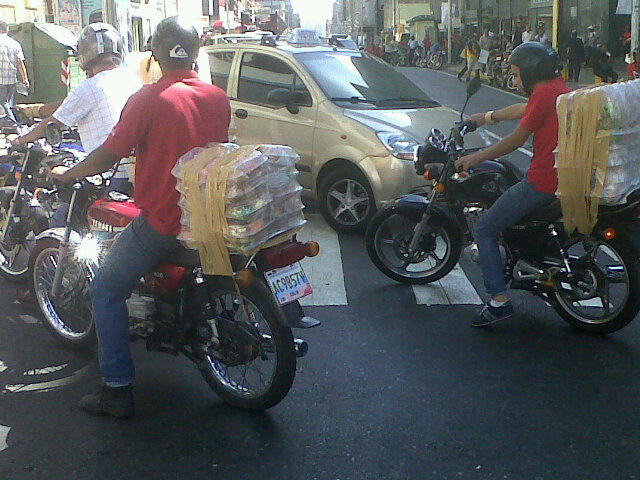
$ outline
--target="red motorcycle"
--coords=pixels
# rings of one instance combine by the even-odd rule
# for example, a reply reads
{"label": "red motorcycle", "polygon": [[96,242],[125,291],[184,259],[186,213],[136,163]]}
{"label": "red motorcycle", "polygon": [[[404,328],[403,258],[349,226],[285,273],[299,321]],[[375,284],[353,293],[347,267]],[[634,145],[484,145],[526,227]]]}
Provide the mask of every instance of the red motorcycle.
{"label": "red motorcycle", "polygon": [[[303,258],[318,255],[319,247],[316,242],[300,243],[295,238],[261,251],[249,258],[233,254],[234,278],[203,275],[197,251],[182,248],[140,281],[128,302],[131,340],[145,340],[147,350],[185,356],[193,361],[210,386],[224,401],[243,409],[262,410],[274,406],[286,396],[294,380],[297,357],[303,357],[309,348],[306,341],[292,337],[292,328],[311,328],[321,323],[305,315],[298,299],[311,292],[311,286],[299,263]],[[64,345],[77,348],[93,346],[96,340],[89,290],[89,285],[105,253],[116,237],[140,212],[127,196],[112,191],[105,199],[107,177],[95,176],[74,185],[70,193],[70,205],[65,228],[52,228],[39,234],[31,258],[34,291],[47,328]]]}

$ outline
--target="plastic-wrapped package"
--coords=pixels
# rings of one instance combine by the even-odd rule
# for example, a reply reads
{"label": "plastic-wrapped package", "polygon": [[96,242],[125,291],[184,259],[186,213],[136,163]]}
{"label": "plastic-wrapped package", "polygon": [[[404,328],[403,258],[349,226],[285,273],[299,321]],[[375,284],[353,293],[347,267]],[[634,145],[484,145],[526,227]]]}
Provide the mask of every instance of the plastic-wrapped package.
{"label": "plastic-wrapped package", "polygon": [[[176,176],[181,196],[179,204],[182,211],[180,239],[189,247],[199,249],[205,273],[228,275],[232,274],[227,249],[249,254],[291,236],[305,224],[301,195],[302,187],[298,184],[295,163],[299,158],[291,148],[271,145],[254,147],[223,144],[214,144],[201,149],[194,149],[181,158],[172,172]],[[215,258],[222,254],[227,260]]]}
{"label": "plastic-wrapped package", "polygon": [[570,232],[577,228],[581,233],[589,234],[597,221],[598,205],[615,205],[624,203],[630,193],[640,188],[640,100],[640,79],[635,81],[584,88],[558,97],[557,108],[559,122],[558,145],[556,152],[556,167],[558,171],[558,194],[562,203],[565,227]]}

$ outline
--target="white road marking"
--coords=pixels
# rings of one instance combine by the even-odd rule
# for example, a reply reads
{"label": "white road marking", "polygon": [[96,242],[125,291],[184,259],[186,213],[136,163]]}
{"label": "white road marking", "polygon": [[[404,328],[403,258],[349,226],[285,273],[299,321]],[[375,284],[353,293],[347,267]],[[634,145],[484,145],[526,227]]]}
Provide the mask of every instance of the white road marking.
{"label": "white road marking", "polygon": [[8,369],[8,368],[5,363],[1,360],[0,361],[0,373]]}
{"label": "white road marking", "polygon": [[340,246],[337,233],[326,223],[320,214],[307,215],[308,222],[298,235],[298,239],[303,242],[312,240],[318,242],[320,246],[320,252],[318,256],[304,259],[301,263],[306,274],[311,283],[314,293],[301,299],[300,303],[305,306],[316,306],[347,305],[347,301]]}
{"label": "white road marking", "polygon": [[8,448],[7,439],[11,427],[3,425],[0,425],[0,452]]}
{"label": "white road marking", "polygon": [[437,282],[427,285],[412,285],[417,304],[424,305],[478,305],[483,303],[473,286],[460,266],[458,265],[446,276]]}
{"label": "white road marking", "polygon": [[74,383],[83,377],[89,370],[91,365],[87,365],[70,375],[61,379],[43,382],[22,384],[7,384],[4,388],[4,392],[16,393],[34,391],[44,392]]}
{"label": "white road marking", "polygon": [[22,321],[26,324],[37,324],[39,323],[38,319],[31,315],[25,314],[21,314],[20,317]]}
{"label": "white road marking", "polygon": [[23,373],[23,376],[29,376],[44,375],[56,372],[61,370],[65,368],[68,364],[63,364],[63,365],[44,367],[46,368],[35,369],[29,370]]}
{"label": "white road marking", "polygon": [[[522,101],[522,100],[526,100],[526,97],[523,97],[523,96],[513,92],[505,90],[489,85],[483,83],[482,86],[483,87],[489,88],[498,92],[509,95],[513,96]],[[440,71],[437,73],[439,73],[450,76],[457,79],[456,75],[455,75],[448,72]]]}

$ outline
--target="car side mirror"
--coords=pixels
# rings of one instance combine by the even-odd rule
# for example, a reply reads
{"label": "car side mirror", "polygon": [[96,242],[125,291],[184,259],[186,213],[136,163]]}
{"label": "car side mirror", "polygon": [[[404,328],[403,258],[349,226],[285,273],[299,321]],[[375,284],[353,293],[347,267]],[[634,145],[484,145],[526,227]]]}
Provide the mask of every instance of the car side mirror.
{"label": "car side mirror", "polygon": [[54,122],[50,122],[46,125],[45,132],[45,138],[48,143],[53,146],[56,146],[60,144],[62,140],[62,133],[58,125]]}
{"label": "car side mirror", "polygon": [[467,99],[468,99],[475,95],[480,89],[482,85],[480,78],[476,77],[473,77],[470,81],[467,86]]}
{"label": "car side mirror", "polygon": [[299,108],[295,102],[295,98],[293,94],[290,90],[283,88],[277,88],[270,91],[267,96],[267,101],[271,104],[281,107],[285,106],[291,114],[295,114],[299,113]]}

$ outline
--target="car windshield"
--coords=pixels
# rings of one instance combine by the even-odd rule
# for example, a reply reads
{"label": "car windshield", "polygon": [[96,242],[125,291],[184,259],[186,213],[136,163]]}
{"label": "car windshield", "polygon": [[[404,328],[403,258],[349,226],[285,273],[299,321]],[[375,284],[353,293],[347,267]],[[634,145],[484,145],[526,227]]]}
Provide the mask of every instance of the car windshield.
{"label": "car windshield", "polygon": [[439,106],[430,97],[404,76],[382,60],[364,53],[352,52],[325,51],[327,52],[308,52],[296,54],[296,58],[301,62],[328,97],[336,103],[358,105],[362,108],[410,108]]}

